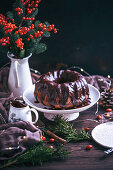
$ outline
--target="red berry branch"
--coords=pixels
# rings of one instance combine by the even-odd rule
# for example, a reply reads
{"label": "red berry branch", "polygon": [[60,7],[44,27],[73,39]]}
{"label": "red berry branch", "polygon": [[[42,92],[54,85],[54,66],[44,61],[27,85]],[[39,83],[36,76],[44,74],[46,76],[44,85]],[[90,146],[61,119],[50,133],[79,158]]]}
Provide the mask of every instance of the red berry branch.
{"label": "red berry branch", "polygon": [[37,20],[36,21],[36,17],[38,12],[38,7],[41,0],[33,0],[35,1],[27,0],[16,0],[16,1],[13,6],[13,11],[7,13],[7,17],[6,17],[2,14],[0,14],[0,47],[3,47],[0,49],[4,49],[4,50],[14,54],[15,57],[22,58],[27,57],[30,53],[34,53],[38,54],[45,51],[46,49],[46,44],[40,42],[43,37],[50,37],[50,32],[57,33],[57,29],[55,28],[54,24],[50,24],[47,22],[45,22],[43,23]]}

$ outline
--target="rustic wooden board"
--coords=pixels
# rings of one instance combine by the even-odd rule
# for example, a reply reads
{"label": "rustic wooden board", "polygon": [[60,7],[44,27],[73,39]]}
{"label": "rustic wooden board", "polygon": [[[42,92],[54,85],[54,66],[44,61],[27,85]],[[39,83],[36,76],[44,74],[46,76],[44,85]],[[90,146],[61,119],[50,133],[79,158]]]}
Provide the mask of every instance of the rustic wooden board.
{"label": "rustic wooden board", "polygon": [[[103,151],[107,149],[99,145],[93,141],[81,141],[83,142],[71,143],[67,144],[66,147],[70,150],[68,151],[73,151],[70,155],[68,159],[64,161],[57,161],[47,162],[42,165],[43,166],[39,166],[31,167],[33,166],[25,167],[16,167],[16,170],[24,169],[24,170],[28,169],[27,170],[31,169],[34,170],[36,169],[41,170],[61,170],[59,169],[66,170],[88,170],[92,169],[101,170],[113,169],[113,153],[109,154],[111,155],[106,155]],[[73,121],[74,125],[78,132],[81,128],[87,127],[86,126],[90,128],[90,133],[95,126],[100,124],[94,121],[81,121],[80,123],[80,120],[91,119],[95,119],[96,117],[95,113],[96,109],[96,106],[93,106],[92,108],[85,111],[81,113],[80,114],[79,118],[77,120]],[[50,121],[49,121],[44,118],[42,113],[40,113],[40,117],[42,121],[46,124],[54,123]],[[89,144],[93,145],[93,148],[87,152],[86,147]],[[99,114],[103,114],[105,111],[99,108]],[[13,167],[10,167],[5,169],[9,169],[7,170],[13,169]],[[14,168],[15,170],[15,165]]]}

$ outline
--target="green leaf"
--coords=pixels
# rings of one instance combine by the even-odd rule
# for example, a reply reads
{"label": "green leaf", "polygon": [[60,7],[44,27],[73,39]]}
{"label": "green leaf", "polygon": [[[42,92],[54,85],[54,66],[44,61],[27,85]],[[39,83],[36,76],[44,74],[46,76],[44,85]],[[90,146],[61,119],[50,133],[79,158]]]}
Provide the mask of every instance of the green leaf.
{"label": "green leaf", "polygon": [[36,16],[38,13],[38,8],[36,8],[36,10],[32,12],[30,16],[31,18]]}
{"label": "green leaf", "polygon": [[14,42],[15,41],[20,38],[19,34],[14,34],[13,37]]}
{"label": "green leaf", "polygon": [[18,25],[21,23],[23,15],[22,14],[18,15],[17,16],[17,11],[15,11],[16,7],[17,9],[18,7],[23,9],[25,7],[23,7],[21,2],[19,1],[21,0],[16,0],[13,5],[13,11],[15,23]]}
{"label": "green leaf", "polygon": [[50,25],[48,21],[45,21],[44,23],[46,26],[47,27]]}
{"label": "green leaf", "polygon": [[11,21],[14,17],[14,16],[12,12],[10,11],[7,12],[7,16]]}
{"label": "green leaf", "polygon": [[24,53],[25,55],[25,49],[24,49],[20,51],[19,58],[21,58],[21,59],[25,57]]}
{"label": "green leaf", "polygon": [[35,51],[36,54],[39,54],[44,52],[44,50],[45,52],[47,48],[46,44],[42,43],[40,43],[37,45],[37,49]]}
{"label": "green leaf", "polygon": [[38,44],[42,38],[43,37],[38,37],[36,40]]}
{"label": "green leaf", "polygon": [[3,27],[4,26],[0,25],[0,39],[4,36],[6,36],[5,31],[4,32]]}
{"label": "green leaf", "polygon": [[40,23],[40,21],[38,20],[36,21],[35,22],[35,28],[38,28],[38,26]]}
{"label": "green leaf", "polygon": [[34,53],[35,49],[36,48],[32,47],[28,49],[27,48],[25,55],[26,56],[30,55],[30,53]]}
{"label": "green leaf", "polygon": [[30,29],[30,31],[28,33],[33,35],[36,31],[35,29]]}
{"label": "green leaf", "polygon": [[0,43],[0,52],[5,54],[6,52],[7,54],[8,48],[7,46],[2,46]]}
{"label": "green leaf", "polygon": [[21,4],[20,0],[16,0],[13,4],[13,9],[15,12],[16,7],[17,9],[18,7],[23,9],[22,2]]}
{"label": "green leaf", "polygon": [[51,34],[49,33],[51,32],[45,31],[43,32],[43,36],[48,37],[50,37]]}
{"label": "green leaf", "polygon": [[30,26],[31,25],[33,21],[31,20],[29,21],[27,21],[27,25]]}

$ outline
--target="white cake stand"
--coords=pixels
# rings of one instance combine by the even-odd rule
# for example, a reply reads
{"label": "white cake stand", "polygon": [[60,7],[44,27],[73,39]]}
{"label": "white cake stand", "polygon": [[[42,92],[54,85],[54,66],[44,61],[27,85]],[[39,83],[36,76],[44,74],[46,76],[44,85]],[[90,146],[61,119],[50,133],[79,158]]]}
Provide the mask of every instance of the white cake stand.
{"label": "white cake stand", "polygon": [[32,86],[24,91],[23,96],[24,101],[30,106],[36,109],[41,112],[43,112],[45,117],[50,120],[54,121],[54,117],[57,115],[62,115],[63,118],[69,120],[67,121],[71,121],[77,119],[79,115],[79,112],[81,112],[91,107],[98,101],[100,97],[100,93],[94,86],[90,85],[88,85],[89,87],[89,92],[91,100],[91,103],[89,105],[75,109],[61,110],[52,110],[51,108],[47,107],[45,109],[45,106],[43,104],[34,102],[36,101],[36,100],[34,96],[34,91],[35,85],[32,85]]}

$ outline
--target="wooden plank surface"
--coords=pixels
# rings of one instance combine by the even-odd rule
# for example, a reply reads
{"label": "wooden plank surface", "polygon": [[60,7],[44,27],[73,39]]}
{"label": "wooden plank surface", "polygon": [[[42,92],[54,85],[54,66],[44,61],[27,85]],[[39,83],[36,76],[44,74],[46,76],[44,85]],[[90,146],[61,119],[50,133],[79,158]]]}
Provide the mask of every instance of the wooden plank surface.
{"label": "wooden plank surface", "polygon": [[[32,167],[34,166],[24,167],[16,167],[14,166],[14,169],[18,170],[23,169],[28,170],[30,169],[35,170],[35,169],[42,170],[61,170],[59,169],[66,170],[79,170],[100,169],[105,170],[109,169],[113,169],[113,153],[107,155],[103,152],[108,148],[105,148],[99,145],[92,140],[93,141],[85,141],[74,143],[69,143],[64,147],[68,148],[69,151],[72,151],[67,160],[63,161],[54,161],[43,163],[43,165],[42,166],[38,166]],[[79,118],[73,121],[74,125],[74,128],[76,128],[78,132],[79,131],[83,128],[85,127],[89,127],[91,132],[93,128],[99,124],[100,123],[98,123],[94,121],[89,121],[85,119],[91,119],[95,120],[96,118],[95,112],[96,110],[96,105],[91,108],[83,112],[81,112]],[[52,122],[44,118],[42,113],[40,113],[40,119],[46,124],[50,123]],[[88,151],[86,150],[86,146],[90,144],[94,146],[93,147],[92,149]],[[98,114],[102,115],[105,111],[100,108]],[[12,169],[13,169],[12,167],[4,168],[9,170]],[[103,120],[104,123],[107,120]]]}

